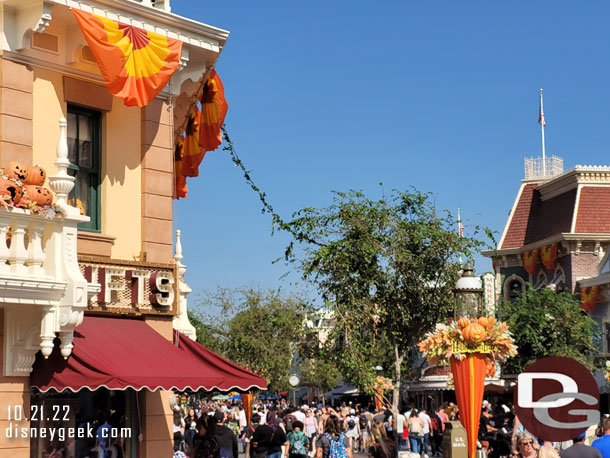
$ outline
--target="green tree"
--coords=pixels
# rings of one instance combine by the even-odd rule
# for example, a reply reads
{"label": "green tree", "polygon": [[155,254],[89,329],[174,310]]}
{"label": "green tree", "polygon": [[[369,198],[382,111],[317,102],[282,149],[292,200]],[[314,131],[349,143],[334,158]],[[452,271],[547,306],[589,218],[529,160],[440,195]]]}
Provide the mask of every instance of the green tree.
{"label": "green tree", "polygon": [[394,191],[389,199],[369,200],[360,191],[336,192],[333,204],[323,209],[306,208],[296,213],[292,222],[286,223],[290,232],[296,235],[296,242],[301,243],[304,251],[296,253],[294,243],[287,248],[286,257],[301,267],[304,279],[314,284],[333,311],[335,319],[334,345],[327,354],[349,381],[370,392],[376,376],[375,367],[385,361],[392,361],[393,395],[392,409],[396,420],[403,366],[408,367],[408,356],[419,340],[439,322],[445,321],[452,306],[451,292],[460,269],[457,254],[469,255],[481,244],[473,238],[459,236],[455,229],[456,221],[448,212],[437,213],[428,195],[415,190],[411,192]]}
{"label": "green tree", "polygon": [[276,392],[290,389],[288,381],[291,371],[294,353],[305,337],[304,320],[310,309],[306,302],[297,297],[284,297],[277,291],[264,292],[251,289],[227,290],[221,289],[197,307],[193,314],[196,318],[199,342],[210,344],[213,349],[232,361],[259,374],[267,380],[269,392]]}
{"label": "green tree", "polygon": [[557,293],[547,288],[535,290],[529,284],[525,291],[513,301],[502,301],[498,307],[498,316],[507,322],[519,350],[518,355],[506,361],[504,371],[511,373],[519,373],[534,361],[547,356],[563,356],[573,358],[593,370],[595,365],[593,356],[597,349],[594,344],[596,324],[580,307],[580,303],[570,293]]}

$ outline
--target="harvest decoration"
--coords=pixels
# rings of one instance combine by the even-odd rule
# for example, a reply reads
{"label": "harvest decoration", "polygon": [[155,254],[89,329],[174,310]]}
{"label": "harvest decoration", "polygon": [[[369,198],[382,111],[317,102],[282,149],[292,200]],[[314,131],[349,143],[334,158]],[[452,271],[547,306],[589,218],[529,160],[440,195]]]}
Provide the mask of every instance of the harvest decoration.
{"label": "harvest decoration", "polygon": [[[46,172],[38,166],[27,168],[18,162],[12,161],[5,167],[0,175],[0,205],[7,209],[15,207],[27,209],[34,214],[41,214],[48,218],[53,218],[58,215],[66,215],[65,210],[53,203],[53,194],[49,189],[42,187],[46,178]],[[31,182],[30,178],[41,186],[26,184]]]}
{"label": "harvest decoration", "polygon": [[581,308],[589,312],[593,311],[595,307],[595,303],[599,292],[599,285],[587,287],[580,288]]}
{"label": "harvest decoration", "polygon": [[532,275],[535,273],[536,269],[537,259],[538,261],[539,249],[537,248],[530,251],[527,251],[522,254],[523,264],[525,269],[528,273]]}
{"label": "harvest decoration", "polygon": [[545,268],[552,271],[555,267],[555,262],[557,257],[558,243],[556,242],[552,244],[541,248],[540,253],[541,260]]}
{"label": "harvest decoration", "polygon": [[460,410],[461,421],[467,432],[470,458],[474,458],[476,453],[476,442],[478,434],[480,413],[484,388],[484,380],[486,376],[493,376],[495,372],[495,361],[502,361],[517,354],[517,349],[510,334],[508,325],[503,322],[498,322],[494,316],[475,318],[464,317],[447,325],[437,323],[435,331],[427,334],[425,339],[418,344],[419,349],[424,355],[430,364],[436,364],[442,360],[450,362],[456,396]]}

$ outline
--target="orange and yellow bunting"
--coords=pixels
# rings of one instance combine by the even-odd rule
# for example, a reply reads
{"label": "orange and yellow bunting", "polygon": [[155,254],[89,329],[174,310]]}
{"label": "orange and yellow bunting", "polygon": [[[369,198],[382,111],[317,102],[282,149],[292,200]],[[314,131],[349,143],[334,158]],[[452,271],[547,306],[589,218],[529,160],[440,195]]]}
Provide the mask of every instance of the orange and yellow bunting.
{"label": "orange and yellow bunting", "polygon": [[210,76],[203,87],[201,102],[201,119],[199,144],[204,151],[212,151],[218,148],[222,142],[221,128],[223,124],[228,110],[228,106],[224,94],[224,87],[220,78],[214,69],[212,70]]}
{"label": "orange and yellow bunting", "polygon": [[557,257],[558,243],[556,242],[552,244],[541,248],[540,253],[541,260],[546,269],[551,270],[555,269],[555,262]]}
{"label": "orange and yellow bunting", "polygon": [[593,311],[595,307],[595,303],[599,292],[599,285],[595,286],[581,288],[580,290],[581,308],[589,312]]}
{"label": "orange and yellow bunting", "polygon": [[182,175],[186,177],[195,177],[199,176],[199,172],[198,168],[206,152],[199,146],[200,118],[200,112],[197,106],[195,104],[191,110],[185,130],[185,140],[182,158]]}
{"label": "orange and yellow bunting", "polygon": [[166,86],[179,64],[181,54],[182,42],[152,32],[73,8],[74,14],[96,61],[110,93],[123,99],[126,106],[146,106]]}
{"label": "orange and yellow bunting", "polygon": [[175,146],[175,188],[174,197],[175,199],[186,198],[188,190],[186,181],[186,177],[182,173],[182,162],[184,151],[184,139],[181,135],[178,139]]}
{"label": "orange and yellow bunting", "polygon": [[524,252],[522,255],[524,268],[528,273],[533,275],[536,270],[537,261],[538,259],[539,249],[535,249],[530,251]]}

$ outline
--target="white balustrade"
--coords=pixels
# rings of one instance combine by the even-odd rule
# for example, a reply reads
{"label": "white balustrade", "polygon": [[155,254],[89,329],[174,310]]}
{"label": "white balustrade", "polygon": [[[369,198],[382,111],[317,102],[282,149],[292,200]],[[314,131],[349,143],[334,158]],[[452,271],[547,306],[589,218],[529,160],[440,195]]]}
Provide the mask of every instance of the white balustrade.
{"label": "white balustrade", "polygon": [[73,331],[82,321],[87,302],[87,283],[79,268],[77,254],[77,225],[90,219],[81,215],[79,210],[67,204],[67,198],[74,185],[75,178],[67,173],[69,162],[67,158],[66,119],[62,118],[59,124],[59,136],[56,161],[57,172],[49,178],[49,186],[57,197],[57,205],[66,212],[62,215],[58,214],[49,219],[43,214],[32,213],[29,209],[0,207],[0,307],[4,308],[5,325],[4,330],[4,376],[21,376],[30,372],[36,351],[40,350],[46,359],[52,353],[56,336],[60,339],[59,349],[63,358],[68,358],[73,348]]}

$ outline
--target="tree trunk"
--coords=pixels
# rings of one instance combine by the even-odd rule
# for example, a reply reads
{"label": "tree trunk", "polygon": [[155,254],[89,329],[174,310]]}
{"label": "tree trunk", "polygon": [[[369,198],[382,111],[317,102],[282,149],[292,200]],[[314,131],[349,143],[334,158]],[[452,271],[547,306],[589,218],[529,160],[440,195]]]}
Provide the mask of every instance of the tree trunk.
{"label": "tree trunk", "polygon": [[397,425],[398,421],[398,408],[400,397],[401,375],[401,365],[404,358],[400,353],[397,343],[393,340],[393,345],[395,361],[394,360],[395,370],[395,379],[393,385],[392,412],[392,421],[395,438],[395,450],[399,450],[399,444],[401,439],[398,435]]}

